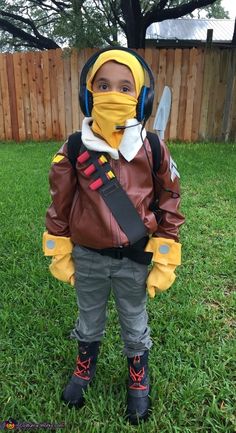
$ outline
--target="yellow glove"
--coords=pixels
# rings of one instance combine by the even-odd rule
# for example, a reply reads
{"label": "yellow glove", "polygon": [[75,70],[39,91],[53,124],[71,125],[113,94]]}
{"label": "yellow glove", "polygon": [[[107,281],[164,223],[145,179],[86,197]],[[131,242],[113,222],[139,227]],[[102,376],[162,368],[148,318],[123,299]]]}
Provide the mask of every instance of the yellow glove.
{"label": "yellow glove", "polygon": [[154,298],[156,293],[164,291],[168,289],[174,283],[176,276],[174,272],[176,267],[177,266],[171,265],[166,265],[155,263],[154,263],[153,267],[148,276],[147,281],[147,288],[150,298]]}
{"label": "yellow glove", "polygon": [[75,271],[74,268],[74,264],[70,254],[67,254],[63,255],[57,255],[53,257],[52,256],[52,261],[50,265],[49,264],[49,269],[51,273],[55,278],[59,280],[70,284],[74,287],[74,275]]}
{"label": "yellow glove", "polygon": [[71,256],[73,245],[69,237],[54,236],[47,233],[46,231],[43,235],[43,249],[45,256],[52,256],[52,261],[49,266],[49,270],[55,278],[61,281],[74,285],[74,273],[75,275],[74,263]]}
{"label": "yellow glove", "polygon": [[145,251],[153,253],[153,267],[148,276],[147,281],[147,289],[150,297],[154,299],[156,292],[161,292],[166,290],[174,283],[176,276],[174,272],[177,266],[181,264],[181,244],[178,243],[171,239],[159,238],[151,238],[146,246]]}

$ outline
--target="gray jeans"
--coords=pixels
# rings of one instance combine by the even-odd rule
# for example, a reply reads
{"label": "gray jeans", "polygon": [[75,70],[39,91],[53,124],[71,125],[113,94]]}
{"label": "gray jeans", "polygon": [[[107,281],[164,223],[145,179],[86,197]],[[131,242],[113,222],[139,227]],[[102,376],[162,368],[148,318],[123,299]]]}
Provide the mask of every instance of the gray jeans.
{"label": "gray jeans", "polygon": [[79,317],[73,330],[71,336],[80,341],[92,342],[101,340],[104,334],[107,311],[107,305],[111,289],[113,290],[117,310],[121,329],[121,336],[124,343],[124,353],[130,357],[137,355],[141,355],[152,346],[150,335],[150,330],[147,323],[148,319],[146,308],[146,281],[148,270],[146,265],[139,264],[127,258],[121,260],[101,255],[98,253],[77,245],[73,249],[73,257],[75,265],[75,283],[79,313]]}

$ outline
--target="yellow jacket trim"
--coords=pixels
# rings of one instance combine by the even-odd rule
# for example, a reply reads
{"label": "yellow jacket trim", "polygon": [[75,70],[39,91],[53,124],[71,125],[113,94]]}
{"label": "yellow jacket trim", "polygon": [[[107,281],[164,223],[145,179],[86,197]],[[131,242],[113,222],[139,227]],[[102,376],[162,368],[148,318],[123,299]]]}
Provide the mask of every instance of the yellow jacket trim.
{"label": "yellow jacket trim", "polygon": [[57,154],[59,155],[54,156],[54,157],[52,161],[52,163],[58,163],[63,159],[66,157],[63,155]]}
{"label": "yellow jacket trim", "polygon": [[43,237],[43,251],[45,256],[49,256],[62,255],[71,253],[73,248],[73,244],[70,239],[69,237],[53,236],[55,235],[48,234],[48,232],[44,232]]}
{"label": "yellow jacket trim", "polygon": [[176,242],[172,239],[168,239],[159,237],[153,237],[149,240],[145,250],[147,252],[152,252],[153,256],[152,261],[156,263],[164,264],[165,265],[172,264],[177,266],[181,264],[181,244]]}

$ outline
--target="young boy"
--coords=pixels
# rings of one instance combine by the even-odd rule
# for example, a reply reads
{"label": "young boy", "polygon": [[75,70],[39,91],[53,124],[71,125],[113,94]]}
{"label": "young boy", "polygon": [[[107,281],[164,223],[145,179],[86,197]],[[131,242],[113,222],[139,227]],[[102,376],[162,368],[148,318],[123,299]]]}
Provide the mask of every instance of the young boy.
{"label": "young boy", "polygon": [[[84,403],[84,393],[94,377],[99,347],[105,328],[107,302],[112,288],[119,318],[125,354],[128,361],[128,386],[127,417],[132,424],[136,424],[141,420],[146,420],[150,411],[150,388],[148,374],[148,352],[152,345],[146,309],[146,286],[150,296],[154,297],[156,292],[168,289],[175,280],[175,267],[180,264],[180,245],[178,241],[178,231],[185,218],[178,211],[180,201],[178,173],[165,144],[155,139],[160,150],[158,172],[154,163],[155,157],[143,125],[152,112],[154,92],[153,76],[144,59],[130,49],[105,49],[90,58],[81,74],[80,103],[85,116],[81,133],[72,134],[53,159],[50,177],[52,203],[47,212],[46,219],[47,230],[44,234],[44,254],[52,257],[50,271],[58,279],[75,285],[77,294],[79,317],[72,335],[78,340],[79,349],[76,368],[62,395],[63,400],[70,406],[81,407]],[[74,168],[70,156],[72,147],[78,143],[78,159]],[[145,86],[145,75],[149,75],[150,87]],[[152,257],[153,266],[148,275],[148,265]]]}

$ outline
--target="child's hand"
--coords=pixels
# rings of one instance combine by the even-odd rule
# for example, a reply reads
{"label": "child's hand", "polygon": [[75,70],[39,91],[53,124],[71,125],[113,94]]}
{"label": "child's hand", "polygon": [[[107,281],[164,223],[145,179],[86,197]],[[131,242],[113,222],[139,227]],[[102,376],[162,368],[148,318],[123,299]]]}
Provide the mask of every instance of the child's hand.
{"label": "child's hand", "polygon": [[52,256],[52,261],[49,267],[50,271],[54,277],[61,281],[65,282],[69,284],[74,285],[75,280],[74,276],[75,272],[73,258],[72,260],[71,253],[73,248],[73,244],[69,237],[54,236],[45,232],[43,235],[43,251],[46,256]]}
{"label": "child's hand", "polygon": [[75,275],[74,263],[72,259],[71,254],[67,254],[63,255],[57,255],[52,257],[52,261],[49,267],[49,269],[52,275],[57,279],[61,281],[65,282],[74,286],[74,273]]}
{"label": "child's hand", "polygon": [[176,276],[174,272],[177,266],[173,265],[165,265],[157,263],[154,263],[153,267],[148,276],[147,281],[147,288],[150,298],[154,298],[156,293],[165,291],[166,290],[174,283]]}
{"label": "child's hand", "polygon": [[178,243],[171,239],[152,237],[149,241],[144,251],[153,252],[153,267],[148,276],[147,281],[147,289],[150,297],[154,298],[157,292],[161,292],[166,290],[174,283],[176,276],[174,272],[176,268],[181,262],[181,244]]}

